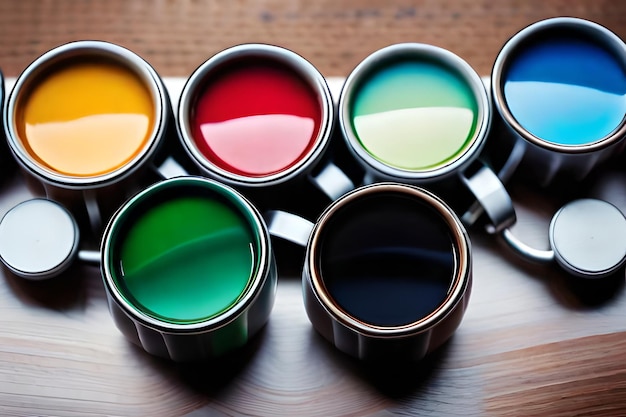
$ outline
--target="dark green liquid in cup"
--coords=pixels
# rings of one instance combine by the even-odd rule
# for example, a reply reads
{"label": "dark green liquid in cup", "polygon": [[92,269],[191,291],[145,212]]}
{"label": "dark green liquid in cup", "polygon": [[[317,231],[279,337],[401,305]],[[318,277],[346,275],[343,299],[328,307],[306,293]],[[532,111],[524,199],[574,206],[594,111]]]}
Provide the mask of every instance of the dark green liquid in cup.
{"label": "dark green liquid in cup", "polygon": [[243,296],[257,266],[258,240],[249,222],[234,204],[222,197],[213,198],[202,195],[186,195],[172,196],[162,200],[152,198],[144,211],[135,209],[135,214],[130,215],[122,233],[118,250],[119,262],[116,282],[120,291],[131,304],[149,316],[172,323],[196,323],[212,318],[229,309]]}

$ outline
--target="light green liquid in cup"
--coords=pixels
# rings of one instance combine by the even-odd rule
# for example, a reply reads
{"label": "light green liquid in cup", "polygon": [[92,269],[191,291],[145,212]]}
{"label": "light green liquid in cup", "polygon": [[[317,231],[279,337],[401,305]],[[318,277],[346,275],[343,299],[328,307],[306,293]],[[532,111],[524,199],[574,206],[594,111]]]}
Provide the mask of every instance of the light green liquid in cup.
{"label": "light green liquid in cup", "polygon": [[117,284],[127,300],[137,308],[152,317],[172,323],[195,323],[209,319],[229,309],[245,292],[256,266],[257,239],[244,216],[223,200],[190,196],[176,198],[162,202],[157,202],[130,225],[121,245]]}
{"label": "light green liquid in cup", "polygon": [[457,74],[449,69],[434,62],[416,60],[391,63],[375,71],[359,85],[353,97],[353,103],[350,117],[354,131],[362,147],[377,160],[392,167],[412,171],[423,171],[438,168],[452,161],[470,145],[477,126],[478,110],[476,99],[469,85]]}

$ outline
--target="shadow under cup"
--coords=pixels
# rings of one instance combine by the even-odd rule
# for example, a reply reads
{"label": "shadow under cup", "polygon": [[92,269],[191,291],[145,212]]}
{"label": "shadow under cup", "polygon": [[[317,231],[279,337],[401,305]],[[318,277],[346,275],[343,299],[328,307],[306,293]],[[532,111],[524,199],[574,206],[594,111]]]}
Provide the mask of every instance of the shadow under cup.
{"label": "shadow under cup", "polygon": [[134,53],[118,45],[100,41],[76,41],[50,50],[31,63],[17,79],[4,113],[8,142],[13,154],[24,169],[43,184],[48,197],[61,201],[77,215],[89,209],[90,220],[95,231],[126,197],[139,170],[145,168],[162,143],[171,115],[171,105],[163,82],[150,65]]}
{"label": "shadow under cup", "polygon": [[117,325],[127,337],[150,353],[177,361],[193,361],[211,358],[244,345],[266,322],[273,304],[277,275],[265,225],[255,208],[238,193],[228,187],[203,178],[181,177],[155,184],[135,196],[116,213],[107,228],[103,239],[102,272],[112,314]]}
{"label": "shadow under cup", "polygon": [[303,276],[305,306],[311,322],[320,333],[340,350],[361,360],[377,362],[418,361],[449,339],[460,323],[469,299],[472,277],[469,239],[460,221],[447,205],[432,193],[413,186],[390,183],[380,183],[356,189],[331,205],[322,215],[313,229],[308,245]]}

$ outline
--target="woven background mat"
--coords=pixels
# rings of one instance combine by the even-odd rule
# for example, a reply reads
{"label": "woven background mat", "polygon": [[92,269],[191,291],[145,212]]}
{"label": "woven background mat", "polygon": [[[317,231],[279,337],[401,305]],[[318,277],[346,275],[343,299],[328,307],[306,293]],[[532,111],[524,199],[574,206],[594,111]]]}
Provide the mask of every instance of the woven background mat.
{"label": "woven background mat", "polygon": [[117,43],[132,49],[151,63],[162,76],[187,76],[203,61],[220,50],[235,44],[250,42],[272,43],[292,49],[307,58],[326,76],[344,76],[369,53],[388,44],[411,41],[428,43],[444,47],[463,57],[481,74],[488,75],[499,49],[508,38],[526,25],[545,18],[557,16],[574,16],[588,19],[604,25],[622,37],[626,37],[626,2],[606,0],[546,0],[518,1],[468,0],[427,0],[408,2],[384,0],[244,0],[222,1],[187,0],[104,0],[20,0],[0,2],[0,67],[7,76],[16,76],[36,57],[47,50],[65,42],[82,39],[101,39]]}

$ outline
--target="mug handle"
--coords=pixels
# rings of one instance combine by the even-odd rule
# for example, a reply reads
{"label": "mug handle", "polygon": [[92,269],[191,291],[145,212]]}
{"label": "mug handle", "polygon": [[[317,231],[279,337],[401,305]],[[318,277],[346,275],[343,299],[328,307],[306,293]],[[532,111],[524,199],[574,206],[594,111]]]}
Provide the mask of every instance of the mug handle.
{"label": "mug handle", "polygon": [[542,250],[531,247],[514,236],[510,228],[516,223],[516,215],[512,200],[503,184],[500,176],[496,175],[492,169],[482,162],[478,162],[478,168],[469,177],[467,170],[460,175],[463,182],[475,197],[476,201],[462,217],[462,221],[469,226],[473,225],[480,215],[485,213],[490,221],[485,227],[487,232],[491,234],[499,234],[507,245],[517,254],[531,261],[539,263],[551,263],[556,259],[553,250]]}
{"label": "mug handle", "polygon": [[164,179],[170,179],[176,177],[185,176],[189,176],[189,174],[179,162],[172,156],[168,156],[160,165],[152,167],[155,172]]}
{"label": "mug handle", "polygon": [[[84,204],[86,209],[91,230],[97,233],[103,227],[103,222],[101,210],[97,198],[96,193],[91,189],[87,189],[82,191]],[[151,167],[157,174],[164,179],[168,179],[179,176],[186,176],[190,174],[171,156],[165,159],[160,165]]]}
{"label": "mug handle", "polygon": [[[498,172],[496,180],[500,182],[502,186],[510,180],[520,164],[526,151],[526,144],[522,141],[517,141],[511,150],[508,157]],[[484,209],[482,205],[479,201],[475,201],[463,215],[462,218],[463,223],[469,226],[473,225],[484,212]],[[484,161],[479,163],[486,165]]]}
{"label": "mug handle", "polygon": [[626,217],[617,207],[603,200],[588,198],[571,201],[559,209],[554,215],[550,223],[549,234],[550,250],[538,250],[527,245],[514,236],[510,229],[506,228],[501,231],[501,235],[505,243],[518,254],[532,261],[540,263],[556,263],[564,270],[572,275],[585,278],[601,278],[612,274],[621,269],[626,262]]}
{"label": "mug handle", "polygon": [[327,196],[332,201],[337,199],[347,192],[353,190],[355,186],[351,179],[336,165],[329,161],[320,171],[315,174],[309,174],[308,177],[311,182]]}
{"label": "mug handle", "polygon": [[[626,261],[626,218],[620,210],[606,201],[594,199],[574,200],[562,207],[554,216],[551,222],[549,231],[550,249],[545,250],[533,248],[520,240],[512,233],[511,228],[516,221],[515,211],[510,197],[497,175],[482,163],[469,177],[466,172],[461,174],[461,178],[483,208],[489,219],[486,229],[489,233],[498,234],[507,245],[516,253],[526,259],[538,263],[556,263],[569,274],[585,278],[595,278],[607,276],[623,268]],[[593,253],[602,253],[604,256],[601,263],[594,257]]]}
{"label": "mug handle", "polygon": [[280,210],[268,210],[263,216],[266,222],[270,235],[289,241],[303,247],[307,247],[309,238],[315,224],[295,214]]}
{"label": "mug handle", "polygon": [[[280,210],[267,210],[263,216],[266,222],[270,235],[289,241],[303,247],[307,246],[309,238],[314,226],[314,223],[295,214]],[[355,188],[355,186],[351,179],[336,165],[329,161],[320,171],[315,174],[308,174],[308,179],[332,201],[333,201]]]}
{"label": "mug handle", "polygon": [[100,208],[99,204],[97,200],[96,193],[91,189],[87,189],[82,191],[83,199],[91,228],[92,231],[97,234],[99,230],[101,230],[103,222]]}
{"label": "mug handle", "polygon": [[555,255],[554,251],[549,249],[545,250],[533,248],[516,237],[509,228],[504,228],[500,234],[505,243],[516,253],[520,256],[533,262],[546,264],[555,261]]}
{"label": "mug handle", "polygon": [[[481,209],[487,216],[490,222],[486,226],[486,230],[490,233],[498,233],[511,226],[516,222],[516,215],[511,198],[499,177],[494,173],[495,172],[481,161],[472,165],[460,174],[461,179],[474,196]],[[471,209],[462,216],[464,223],[471,225],[477,218],[474,213],[470,213]]]}

